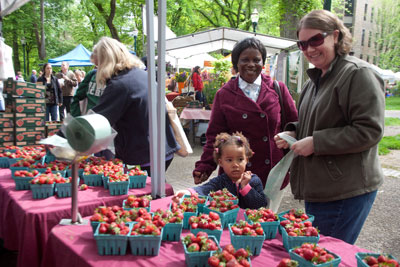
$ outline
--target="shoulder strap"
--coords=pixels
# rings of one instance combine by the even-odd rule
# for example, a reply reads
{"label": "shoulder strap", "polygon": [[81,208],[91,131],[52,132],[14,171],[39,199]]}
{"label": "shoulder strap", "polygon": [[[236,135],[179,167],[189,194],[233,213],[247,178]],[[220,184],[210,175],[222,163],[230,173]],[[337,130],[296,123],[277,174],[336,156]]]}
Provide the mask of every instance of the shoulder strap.
{"label": "shoulder strap", "polygon": [[274,80],[273,82],[274,88],[279,97],[279,101],[281,109],[281,131],[283,131],[286,124],[286,118],[284,105],[281,90],[278,81]]}

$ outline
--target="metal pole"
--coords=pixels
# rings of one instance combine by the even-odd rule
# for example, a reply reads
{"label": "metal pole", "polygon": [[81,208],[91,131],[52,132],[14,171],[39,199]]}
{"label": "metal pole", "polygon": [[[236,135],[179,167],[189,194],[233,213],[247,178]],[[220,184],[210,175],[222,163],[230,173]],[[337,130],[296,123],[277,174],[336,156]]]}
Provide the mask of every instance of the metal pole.
{"label": "metal pole", "polygon": [[72,176],[71,187],[72,185],[71,192],[71,197],[72,201],[71,210],[71,223],[73,224],[77,222],[78,222],[78,202],[77,198],[78,194],[78,184],[77,180],[78,176],[78,166],[75,160],[74,160],[71,165],[72,172]]}
{"label": "metal pole", "polygon": [[25,56],[25,44],[22,45],[23,49],[23,53],[24,67],[24,75],[22,76],[26,77],[26,71]]}

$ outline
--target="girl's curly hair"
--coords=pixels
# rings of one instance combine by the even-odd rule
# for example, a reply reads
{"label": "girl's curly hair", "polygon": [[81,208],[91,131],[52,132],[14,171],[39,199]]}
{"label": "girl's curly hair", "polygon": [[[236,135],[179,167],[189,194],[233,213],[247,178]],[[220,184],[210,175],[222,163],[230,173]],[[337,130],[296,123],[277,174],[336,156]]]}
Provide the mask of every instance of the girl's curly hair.
{"label": "girl's curly hair", "polygon": [[235,145],[239,147],[244,147],[247,159],[251,158],[253,156],[253,152],[250,147],[250,145],[246,137],[240,132],[236,132],[232,134],[229,134],[224,132],[217,135],[216,138],[214,145],[214,149],[213,154],[214,160],[218,165],[218,161],[221,157],[223,149],[228,145]]}

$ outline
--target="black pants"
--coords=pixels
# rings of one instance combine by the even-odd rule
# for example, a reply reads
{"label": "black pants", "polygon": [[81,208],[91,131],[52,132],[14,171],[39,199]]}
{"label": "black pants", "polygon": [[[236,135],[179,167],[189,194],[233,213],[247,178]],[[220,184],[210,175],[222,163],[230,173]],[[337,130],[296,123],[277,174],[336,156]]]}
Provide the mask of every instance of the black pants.
{"label": "black pants", "polygon": [[66,108],[66,112],[67,114],[70,113],[70,107],[72,99],[72,96],[63,96],[63,105],[59,108],[60,116],[60,120],[63,121],[65,116],[64,111]]}
{"label": "black pants", "polygon": [[[151,166],[148,166],[140,168],[143,170],[146,170],[148,174],[148,176],[152,177],[151,176]],[[170,160],[165,161],[165,170],[167,170],[171,163],[173,159],[172,157]]]}

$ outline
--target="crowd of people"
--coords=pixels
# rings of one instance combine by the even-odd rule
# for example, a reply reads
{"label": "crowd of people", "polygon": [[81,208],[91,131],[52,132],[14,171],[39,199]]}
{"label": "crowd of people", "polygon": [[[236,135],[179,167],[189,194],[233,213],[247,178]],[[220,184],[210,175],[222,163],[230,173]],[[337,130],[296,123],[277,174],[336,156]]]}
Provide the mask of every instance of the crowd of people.
{"label": "crowd of people", "polygon": [[[285,83],[277,82],[262,72],[266,59],[266,49],[257,37],[246,38],[235,45],[232,51],[233,76],[216,93],[206,134],[206,140],[201,157],[194,166],[193,177],[195,184],[206,182],[213,171],[219,166],[218,176],[199,186],[175,194],[175,200],[184,194],[198,193],[203,194],[225,187],[239,198],[239,205],[243,208],[256,208],[268,205],[269,201],[263,192],[270,171],[283,157],[289,148],[296,154],[281,190],[289,184],[295,199],[304,200],[306,212],[315,216],[314,225],[318,227],[321,234],[335,237],[354,244],[369,213],[383,179],[376,148],[383,135],[385,98],[384,83],[377,73],[365,62],[349,55],[352,43],[352,36],[341,20],[331,12],[323,10],[314,10],[300,20],[297,30],[297,45],[307,59],[314,67],[307,70],[309,79],[303,86],[297,107]],[[56,108],[78,117],[89,109],[106,117],[118,133],[115,141],[116,157],[131,165],[140,165],[150,173],[150,158],[147,72],[143,63],[139,58],[129,53],[125,45],[114,39],[104,37],[95,45],[91,59],[96,68],[83,77],[78,70],[73,74],[63,62],[60,74],[54,75],[50,64],[45,64],[36,82],[46,85],[46,117],[54,119]],[[166,125],[165,164],[167,169],[179,147],[166,114]],[[189,77],[196,99],[206,104],[200,67],[196,66]],[[291,146],[277,134],[283,132],[298,140]],[[171,78],[165,85],[176,94],[176,83]]]}

